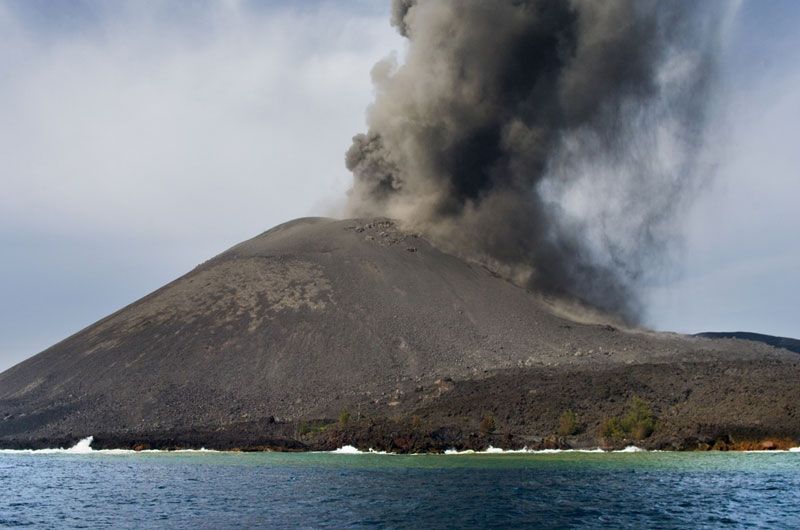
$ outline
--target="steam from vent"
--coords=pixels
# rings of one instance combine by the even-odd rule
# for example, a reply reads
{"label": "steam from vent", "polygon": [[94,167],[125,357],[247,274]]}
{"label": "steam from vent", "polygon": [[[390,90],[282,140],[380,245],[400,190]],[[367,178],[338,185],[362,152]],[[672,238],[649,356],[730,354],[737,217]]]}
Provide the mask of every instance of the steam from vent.
{"label": "steam from vent", "polygon": [[355,178],[349,197],[350,215],[395,217],[455,252],[483,262],[520,283],[548,294],[583,302],[635,322],[640,310],[636,289],[645,272],[658,263],[678,232],[675,221],[699,184],[698,158],[703,136],[709,92],[727,7],[723,3],[674,0],[494,0],[393,0],[392,23],[409,42],[402,65],[394,55],[378,63],[372,72],[377,98],[368,111],[368,133],[356,135],[345,159]]}

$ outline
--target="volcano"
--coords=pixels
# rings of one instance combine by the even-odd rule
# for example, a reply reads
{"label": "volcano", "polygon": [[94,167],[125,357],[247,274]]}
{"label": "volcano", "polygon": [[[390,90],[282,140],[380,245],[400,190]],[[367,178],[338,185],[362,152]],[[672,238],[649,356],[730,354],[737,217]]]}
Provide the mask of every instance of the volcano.
{"label": "volcano", "polygon": [[[609,419],[622,416],[634,398],[646,403],[657,420],[654,431],[638,441],[644,446],[682,449],[766,439],[797,440],[800,435],[800,358],[796,353],[745,340],[703,338],[628,328],[566,312],[562,305],[512,283],[484,267],[439,250],[424,237],[407,231],[391,220],[304,218],[280,225],[217,256],[182,277],[27,360],[0,374],[0,446],[17,448],[68,445],[92,434],[96,447],[262,449],[326,449],[346,444],[403,451],[496,446],[597,446]],[[559,421],[567,411],[576,418],[574,429],[559,433]]]}

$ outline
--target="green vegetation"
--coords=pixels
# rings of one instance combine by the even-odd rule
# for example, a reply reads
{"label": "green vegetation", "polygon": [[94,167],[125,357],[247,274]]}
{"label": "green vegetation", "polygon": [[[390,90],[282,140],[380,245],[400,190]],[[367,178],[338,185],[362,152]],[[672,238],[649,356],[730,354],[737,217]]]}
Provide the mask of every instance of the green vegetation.
{"label": "green vegetation", "polygon": [[298,428],[298,433],[302,436],[310,434],[314,434],[324,432],[329,429],[329,421],[328,423],[321,421],[314,421],[310,422],[301,422]]}
{"label": "green vegetation", "polygon": [[485,415],[480,423],[479,428],[480,432],[485,435],[489,435],[495,431],[496,427],[494,418],[490,415]]}
{"label": "green vegetation", "polygon": [[642,440],[648,437],[654,432],[656,424],[656,419],[650,406],[647,402],[640,398],[635,396],[630,402],[628,412],[621,418],[607,418],[602,421],[598,432],[599,436],[604,439],[609,441],[613,441],[625,439]]}
{"label": "green vegetation", "polygon": [[650,436],[653,432],[655,428],[655,418],[649,404],[640,398],[633,396],[628,413],[621,419],[620,423],[622,428],[629,437],[635,440],[641,440]]}
{"label": "green vegetation", "polygon": [[569,436],[574,435],[580,432],[580,427],[577,415],[573,410],[566,410],[560,415],[557,432],[559,436]]}
{"label": "green vegetation", "polygon": [[625,434],[618,419],[614,418],[605,418],[601,423],[599,430],[599,435],[602,439],[611,441],[614,440],[620,440],[624,438]]}
{"label": "green vegetation", "polygon": [[341,427],[344,427],[349,423],[350,419],[350,413],[345,409],[344,409],[340,412],[338,420]]}

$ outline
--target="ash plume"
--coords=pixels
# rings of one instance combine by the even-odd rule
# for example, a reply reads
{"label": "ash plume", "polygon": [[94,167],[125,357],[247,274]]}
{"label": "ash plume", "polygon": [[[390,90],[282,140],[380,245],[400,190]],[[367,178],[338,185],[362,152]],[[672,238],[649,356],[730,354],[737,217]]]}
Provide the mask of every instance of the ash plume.
{"label": "ash plume", "polygon": [[703,176],[698,166],[716,57],[727,8],[723,3],[682,0],[495,0],[393,0],[391,22],[409,42],[402,65],[394,55],[378,63],[371,72],[377,96],[367,115],[368,131],[355,137],[345,160],[354,177],[348,205],[350,215],[395,217],[463,256],[480,261],[517,282],[548,295],[582,302],[635,323],[641,310],[636,288],[647,271],[658,265],[679,232],[676,221]]}

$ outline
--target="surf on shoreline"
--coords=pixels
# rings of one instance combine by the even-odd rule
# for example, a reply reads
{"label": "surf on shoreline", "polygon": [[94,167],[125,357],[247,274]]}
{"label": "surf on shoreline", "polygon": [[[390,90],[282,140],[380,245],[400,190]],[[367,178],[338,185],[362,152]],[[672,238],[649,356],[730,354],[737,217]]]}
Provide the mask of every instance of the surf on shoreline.
{"label": "surf on shoreline", "polygon": [[[311,453],[320,454],[345,455],[390,455],[394,456],[435,455],[501,455],[526,454],[530,455],[543,454],[585,453],[602,454],[637,453],[660,453],[665,451],[646,450],[633,445],[617,450],[605,450],[601,448],[583,449],[551,449],[533,450],[525,448],[521,449],[504,449],[491,446],[482,451],[449,449],[441,453],[413,453],[407,454],[372,450],[361,450],[351,445],[346,445],[331,451],[315,451]],[[91,447],[94,437],[90,436],[82,439],[73,446],[68,448],[26,449],[0,449],[0,454],[31,455],[116,455],[161,454],[243,453],[243,451],[223,451],[203,448],[197,449],[176,449],[172,450],[152,449],[135,450],[131,449],[95,449]],[[800,446],[782,450],[757,450],[729,451],[740,453],[800,453]],[[721,453],[727,451],[717,451]]]}

